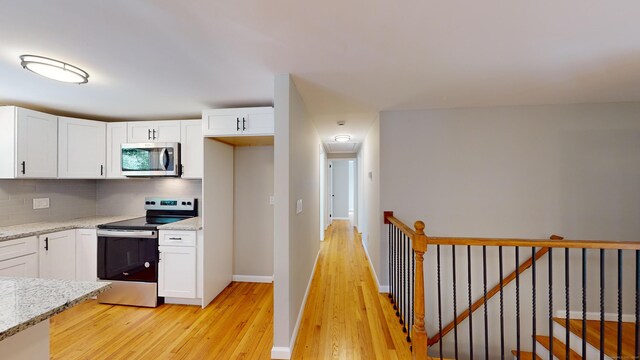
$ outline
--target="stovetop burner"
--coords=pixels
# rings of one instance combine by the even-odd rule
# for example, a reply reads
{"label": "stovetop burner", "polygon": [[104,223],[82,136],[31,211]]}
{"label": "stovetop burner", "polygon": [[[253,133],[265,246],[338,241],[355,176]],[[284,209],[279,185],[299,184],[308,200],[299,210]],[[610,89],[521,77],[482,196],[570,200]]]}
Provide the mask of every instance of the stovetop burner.
{"label": "stovetop burner", "polygon": [[157,230],[158,226],[183,220],[194,217],[198,215],[197,206],[197,199],[191,198],[187,199],[179,198],[156,198],[146,197],[145,202],[146,216],[126,220],[99,225],[98,228],[103,229],[140,230]]}

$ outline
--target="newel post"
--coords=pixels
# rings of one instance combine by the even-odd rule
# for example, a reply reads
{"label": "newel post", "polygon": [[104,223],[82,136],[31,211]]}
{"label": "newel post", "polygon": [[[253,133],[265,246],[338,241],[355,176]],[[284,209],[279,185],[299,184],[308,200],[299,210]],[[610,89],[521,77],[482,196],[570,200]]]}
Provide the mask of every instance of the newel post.
{"label": "newel post", "polygon": [[415,289],[414,296],[415,316],[413,328],[412,353],[413,360],[422,360],[427,359],[427,343],[428,339],[425,327],[425,305],[424,272],[423,268],[424,254],[427,249],[427,239],[424,232],[425,224],[421,221],[417,221],[414,225],[416,234],[413,240],[413,248],[415,255]]}

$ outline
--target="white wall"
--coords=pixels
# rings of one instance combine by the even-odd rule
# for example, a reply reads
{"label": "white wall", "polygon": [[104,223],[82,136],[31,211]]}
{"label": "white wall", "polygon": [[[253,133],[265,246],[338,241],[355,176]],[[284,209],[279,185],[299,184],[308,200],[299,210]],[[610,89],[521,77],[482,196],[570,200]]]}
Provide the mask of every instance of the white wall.
{"label": "white wall", "polygon": [[380,235],[380,225],[382,217],[380,206],[380,122],[376,119],[371,126],[362,145],[361,146],[357,157],[358,173],[357,178],[358,184],[358,229],[362,234],[362,239],[373,266],[378,279],[382,285],[386,285],[386,276],[382,278],[380,276],[387,273],[386,262],[380,260],[383,248]]}
{"label": "white wall", "polygon": [[100,180],[96,182],[97,215],[136,215],[145,216],[144,202],[144,198],[148,196],[162,196],[193,197],[198,199],[199,203],[199,213],[202,212],[202,180],[187,180],[176,178],[150,178],[146,179],[134,179]]}
{"label": "white wall", "polygon": [[[392,210],[398,218],[409,224],[419,219],[425,221],[427,235],[440,236],[511,237],[545,238],[554,233],[570,239],[611,239],[640,240],[640,120],[640,104],[602,104],[598,105],[581,105],[387,112],[381,113],[381,210]],[[427,283],[427,331],[432,334],[437,330],[437,298],[434,291],[435,249],[430,247],[425,258],[425,276]],[[466,248],[457,249],[458,311],[467,308]],[[538,263],[538,310],[544,315],[547,310],[546,280],[548,261],[547,256]],[[589,255],[589,311],[597,308],[597,254]],[[579,253],[571,255],[572,283],[572,309],[579,309]],[[608,268],[616,266],[615,259],[608,259],[606,310],[615,311],[615,273]],[[531,275],[529,270],[523,275],[522,314],[531,314]],[[507,313],[507,344],[513,344],[513,284],[505,297]],[[449,247],[442,247],[443,285],[451,282],[451,256]],[[489,287],[497,282],[497,249],[489,249]],[[450,288],[444,288],[444,324],[453,318]],[[480,296],[482,288],[481,271],[474,271],[472,292],[474,300]],[[482,312],[474,315],[475,343],[482,343]],[[525,315],[522,332],[523,348],[530,348],[531,325]],[[555,282],[555,309],[563,309],[563,281]],[[505,274],[514,268],[514,249],[505,247]],[[459,328],[463,354],[468,354],[466,322]],[[627,286],[624,305],[625,313],[631,313],[633,303]],[[481,248],[473,248],[471,256],[475,267],[480,265]],[[387,276],[379,271],[386,263],[386,244],[377,274],[386,284]],[[498,317],[495,298],[489,307],[490,320]],[[539,316],[538,333],[546,333],[545,317]],[[563,279],[563,267],[555,266],[554,278]],[[562,252],[556,250],[553,261],[562,264]],[[452,334],[445,339],[445,348],[452,349]],[[531,256],[530,249],[523,249],[521,261]],[[497,337],[493,331],[492,350],[495,355]],[[480,356],[482,346],[477,346],[474,355]],[[633,267],[633,262],[625,258],[625,266]],[[378,228],[384,230],[379,216],[377,220]],[[607,253],[608,258],[614,257],[616,253]],[[497,330],[495,321],[490,327]]]}
{"label": "white wall", "polygon": [[269,197],[273,195],[274,177],[273,167],[274,147],[270,146],[234,147],[234,275],[259,276],[273,276],[273,229],[274,217],[273,206],[269,202]]}
{"label": "white wall", "polygon": [[[276,198],[274,235],[275,239],[274,260],[274,340],[272,356],[277,358],[290,356],[290,350],[296,335],[298,320],[302,313],[303,302],[319,249],[319,172],[318,165],[320,140],[308,115],[302,99],[289,75],[278,75],[275,80],[275,112],[276,124],[274,169],[275,167],[275,194]],[[303,212],[296,214],[296,202],[300,198],[303,202]]]}

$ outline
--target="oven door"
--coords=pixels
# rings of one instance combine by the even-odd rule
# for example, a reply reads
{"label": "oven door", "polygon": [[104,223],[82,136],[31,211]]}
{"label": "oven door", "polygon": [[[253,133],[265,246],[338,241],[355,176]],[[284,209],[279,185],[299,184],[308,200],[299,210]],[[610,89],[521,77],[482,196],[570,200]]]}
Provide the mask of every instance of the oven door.
{"label": "oven door", "polygon": [[130,177],[141,176],[145,177],[154,176],[180,176],[180,143],[137,143],[133,144],[121,144],[121,165],[123,175]]}
{"label": "oven door", "polygon": [[147,282],[157,282],[158,275],[157,270],[159,256],[158,247],[158,238],[157,231],[131,230],[115,230],[101,229],[97,231],[98,239],[98,278],[102,280],[113,280]]}

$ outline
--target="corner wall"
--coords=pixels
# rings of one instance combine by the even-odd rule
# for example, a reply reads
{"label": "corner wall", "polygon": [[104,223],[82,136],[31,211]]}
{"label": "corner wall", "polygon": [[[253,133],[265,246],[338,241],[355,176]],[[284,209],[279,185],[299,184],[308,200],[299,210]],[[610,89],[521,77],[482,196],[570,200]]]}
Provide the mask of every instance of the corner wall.
{"label": "corner wall", "polygon": [[[319,172],[320,140],[306,110],[305,105],[292,80],[289,75],[278,75],[275,80],[275,112],[276,130],[274,144],[275,199],[274,230],[274,340],[272,358],[289,358],[294,344],[306,294],[320,246],[319,231]],[[296,203],[302,199],[303,211],[296,215]]]}

